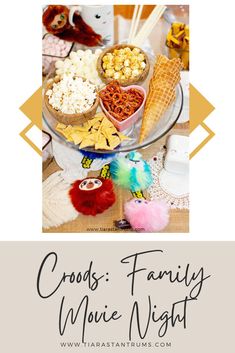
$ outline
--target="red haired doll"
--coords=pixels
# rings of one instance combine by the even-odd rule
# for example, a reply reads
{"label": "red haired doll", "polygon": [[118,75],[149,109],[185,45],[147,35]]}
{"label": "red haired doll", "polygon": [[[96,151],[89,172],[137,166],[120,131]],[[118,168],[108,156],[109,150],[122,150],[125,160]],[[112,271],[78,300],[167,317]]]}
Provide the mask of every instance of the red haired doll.
{"label": "red haired doll", "polygon": [[69,11],[68,7],[61,5],[49,5],[44,12],[42,18],[43,24],[48,32],[62,39],[67,41],[80,43],[89,46],[97,46],[102,44],[102,37],[98,34],[94,32],[92,28],[85,23],[80,15],[76,12],[74,13],[73,20],[74,26],[71,25],[69,21]]}

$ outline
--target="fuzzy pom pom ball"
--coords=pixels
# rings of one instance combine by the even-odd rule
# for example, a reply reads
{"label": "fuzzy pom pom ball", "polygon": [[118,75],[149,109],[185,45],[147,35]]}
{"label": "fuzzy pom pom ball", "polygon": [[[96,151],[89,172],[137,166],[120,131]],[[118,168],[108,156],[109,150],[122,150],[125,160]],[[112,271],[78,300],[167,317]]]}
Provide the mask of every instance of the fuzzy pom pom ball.
{"label": "fuzzy pom pom ball", "polygon": [[113,181],[118,185],[124,188],[130,189],[133,193],[140,190],[144,190],[149,187],[152,183],[153,179],[152,178],[150,166],[148,164],[144,159],[143,161],[141,154],[137,152],[130,152],[124,157],[119,157],[113,160],[110,165],[110,170]]}
{"label": "fuzzy pom pom ball", "polygon": [[169,208],[167,204],[162,200],[156,200],[148,201],[144,199],[136,199],[136,198],[125,203],[124,208],[125,217],[131,225],[134,230],[141,232],[155,232],[163,230],[167,225],[169,221]]}
{"label": "fuzzy pom pom ball", "polygon": [[70,199],[75,209],[79,212],[85,215],[92,215],[94,216],[103,212],[114,204],[116,198],[114,193],[112,180],[108,179],[104,179],[99,177],[88,177],[82,180],[76,180],[69,191]]}

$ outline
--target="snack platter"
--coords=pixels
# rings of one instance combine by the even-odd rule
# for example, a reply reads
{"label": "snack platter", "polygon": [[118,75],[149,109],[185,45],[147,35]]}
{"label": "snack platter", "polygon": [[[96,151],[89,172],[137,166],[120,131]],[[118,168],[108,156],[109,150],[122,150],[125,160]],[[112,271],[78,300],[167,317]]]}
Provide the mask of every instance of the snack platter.
{"label": "snack platter", "polygon": [[[181,222],[183,232],[188,228],[189,191],[188,183],[189,141],[187,128],[181,126],[182,117],[188,116],[188,85],[186,88],[184,71],[189,71],[189,46],[190,38],[187,10],[185,18],[175,17],[173,21],[167,21],[168,17],[183,11],[179,5],[176,9],[170,6],[132,5],[133,13],[131,22],[114,15],[114,6],[104,5],[91,6],[87,5],[75,6],[48,5],[43,12],[43,29],[51,34],[44,37],[43,51],[52,57],[44,56],[43,67],[42,105],[43,129],[51,135],[51,141],[43,151],[43,157],[51,163],[51,167],[43,170],[43,229],[50,232],[55,229],[90,232],[109,231],[161,232],[176,228],[171,216],[174,209],[181,209],[174,214],[177,222]],[[182,214],[187,218],[182,223]],[[107,209],[106,217],[102,216]]]}
{"label": "snack platter", "polygon": [[[118,64],[115,67],[114,77],[103,77],[105,70],[100,71],[101,60],[110,49],[105,48],[103,52],[101,49],[94,51],[90,49],[83,51],[71,52],[69,58],[63,62],[59,61],[47,76],[44,82],[43,91],[43,121],[55,139],[71,148],[101,154],[110,154],[138,150],[149,146],[158,140],[171,130],[179,118],[183,107],[183,92],[180,82],[177,82],[174,88],[174,101],[161,111],[156,123],[154,123],[146,134],[140,141],[141,132],[143,129],[143,117],[146,110],[146,99],[151,99],[149,92],[153,80],[154,70],[157,61],[166,59],[170,65],[170,60],[163,56],[157,59],[151,54],[147,52],[144,53],[147,59],[141,62],[148,63],[147,74],[144,73],[145,69],[145,64],[141,64],[143,69],[139,76],[134,81],[132,76],[132,80],[128,85],[128,75],[130,70],[125,69],[131,67],[128,58],[123,59],[128,66],[124,67],[124,72],[127,74],[124,81],[123,70],[120,74]],[[70,87],[74,84],[78,92],[88,88],[81,86],[81,81],[88,81],[89,90],[94,84],[94,90],[99,98],[99,104],[95,103],[93,107],[87,104],[86,108],[89,114],[78,112],[72,114],[74,106],[68,108],[65,104],[62,109],[71,109],[64,112],[57,112],[48,104],[53,93],[51,89],[52,81],[56,79],[59,83],[60,79],[58,73],[64,73],[69,64],[70,59],[71,70],[74,72],[73,63],[76,63],[77,56],[84,57],[83,61],[88,62],[80,71],[82,80],[76,71],[72,82],[66,78],[66,83],[62,82],[62,86],[66,85]],[[108,101],[103,100],[102,92],[109,93],[108,90],[112,91],[113,87],[117,89],[116,95],[121,101],[122,108],[114,105],[112,112],[112,107],[108,106]],[[126,109],[134,109],[130,103],[136,98],[134,94],[139,97],[136,104],[136,109],[126,113]],[[155,80],[160,87],[158,90],[162,89],[161,76]],[[115,111],[121,112],[125,108],[125,114],[119,118]],[[67,96],[75,95],[74,91],[65,92]],[[58,91],[61,87],[56,87],[55,96],[58,97]],[[97,135],[97,139],[92,144],[91,140]],[[111,67],[108,62],[102,68]],[[128,43],[126,46],[122,45],[121,48],[128,48]],[[115,51],[118,46],[114,46],[112,51]],[[132,54],[129,59],[135,60]],[[103,129],[107,125],[108,131]],[[89,59],[91,67],[89,71]],[[137,66],[133,66],[135,71]],[[109,130],[110,135],[106,135]],[[81,136],[85,136],[83,141]],[[148,103],[152,106],[153,102]]]}

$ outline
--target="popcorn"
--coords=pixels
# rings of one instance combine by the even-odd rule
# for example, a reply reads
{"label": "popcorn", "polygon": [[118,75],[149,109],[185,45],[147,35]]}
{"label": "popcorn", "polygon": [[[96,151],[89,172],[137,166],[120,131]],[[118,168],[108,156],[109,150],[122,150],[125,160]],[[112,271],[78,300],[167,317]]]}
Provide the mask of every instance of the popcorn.
{"label": "popcorn", "polygon": [[137,60],[141,62],[144,61],[145,57],[144,58],[144,54],[139,54],[137,58],[139,59]]}
{"label": "popcorn", "polygon": [[132,64],[131,66],[132,72],[134,70],[138,70],[140,66],[137,64]]}
{"label": "popcorn", "polygon": [[88,80],[92,83],[99,87],[98,88],[102,86],[102,82],[100,78],[96,69],[97,60],[102,51],[98,48],[94,53],[89,49],[87,50],[79,50],[76,52],[71,52],[68,59],[67,57],[64,61],[60,60],[55,63],[56,70],[56,74],[60,76],[61,80],[65,76],[78,76],[83,77]]}
{"label": "popcorn", "polygon": [[62,68],[64,64],[62,60],[58,60],[55,64],[55,67],[59,69],[60,68]]}
{"label": "popcorn", "polygon": [[123,63],[125,60],[125,56],[124,55],[120,56],[122,55],[115,57],[114,58],[114,63],[118,63],[116,64]]}
{"label": "popcorn", "polygon": [[112,69],[108,69],[105,71],[106,77],[109,77],[110,78],[114,76],[115,71]]}
{"label": "popcorn", "polygon": [[138,55],[140,53],[140,49],[138,48],[134,48],[132,52],[136,55]]}
{"label": "popcorn", "polygon": [[136,77],[137,76],[140,74],[140,70],[136,69],[135,68],[132,72],[132,76]]}
{"label": "popcorn", "polygon": [[129,65],[130,67],[130,60],[128,59],[127,58],[124,62],[124,66],[128,67]]}
{"label": "popcorn", "polygon": [[123,66],[124,65],[122,65],[118,64],[120,65],[115,65],[114,69],[116,70],[114,71],[120,72],[118,71],[122,71],[121,70]]}
{"label": "popcorn", "polygon": [[110,61],[109,64],[108,62],[106,66],[107,68],[108,69],[112,69],[113,67],[113,65]]}
{"label": "popcorn", "polygon": [[83,81],[83,79],[79,77],[74,77],[71,75],[65,75],[58,83],[54,83],[52,89],[50,89],[45,93],[48,97],[49,102],[53,108],[66,114],[75,114],[82,113],[86,111],[92,107],[95,101],[97,96],[95,86],[88,81]]}
{"label": "popcorn", "polygon": [[130,58],[131,64],[135,64],[138,63],[138,58],[135,56],[134,56]]}
{"label": "popcorn", "polygon": [[104,55],[102,65],[104,72],[104,76],[107,78],[112,78],[119,79],[122,81],[126,81],[129,77],[135,78],[142,73],[146,66],[145,56],[139,48],[135,48],[131,49],[130,47],[125,47],[127,48],[114,49],[112,53],[110,52]]}
{"label": "popcorn", "polygon": [[120,79],[121,75],[121,73],[119,72],[115,72],[113,76],[115,80],[116,80]]}
{"label": "popcorn", "polygon": [[125,77],[126,78],[131,77],[132,73],[132,72],[131,68],[126,67],[123,69],[123,73]]}
{"label": "popcorn", "polygon": [[141,62],[140,66],[143,70],[144,68],[145,70],[146,64],[145,62]]}

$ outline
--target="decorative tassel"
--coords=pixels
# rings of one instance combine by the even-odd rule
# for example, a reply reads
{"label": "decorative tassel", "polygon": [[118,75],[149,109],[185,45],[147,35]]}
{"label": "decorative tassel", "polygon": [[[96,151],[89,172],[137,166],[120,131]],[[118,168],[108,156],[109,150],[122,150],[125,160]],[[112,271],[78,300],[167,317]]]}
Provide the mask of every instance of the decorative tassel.
{"label": "decorative tassel", "polygon": [[71,185],[65,181],[61,175],[61,171],[54,173],[47,178],[43,183],[43,228],[47,229],[51,227],[56,227],[62,224],[76,219],[79,214],[74,208],[70,200],[68,193]]}

